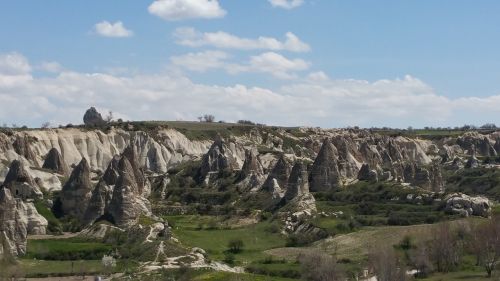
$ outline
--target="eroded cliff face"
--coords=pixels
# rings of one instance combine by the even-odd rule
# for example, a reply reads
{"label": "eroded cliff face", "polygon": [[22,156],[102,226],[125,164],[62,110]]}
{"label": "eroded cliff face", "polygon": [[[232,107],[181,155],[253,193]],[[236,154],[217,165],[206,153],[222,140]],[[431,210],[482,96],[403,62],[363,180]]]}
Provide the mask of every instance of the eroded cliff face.
{"label": "eroded cliff face", "polygon": [[[296,159],[305,159],[313,163],[308,171],[310,191],[327,191],[357,180],[363,164],[368,164],[373,178],[376,171],[378,180],[396,180],[435,190],[441,189],[439,170],[433,162],[438,161],[438,166],[449,163],[459,156],[454,165],[477,166],[476,156],[497,156],[496,148],[500,147],[499,134],[482,135],[478,133],[467,133],[456,138],[445,138],[438,141],[425,140],[416,138],[382,136],[361,130],[342,130],[300,129],[300,137],[283,129],[255,128],[244,134],[234,135],[225,140],[191,140],[175,129],[158,129],[153,135],[140,131],[126,131],[122,129],[111,129],[106,132],[77,128],[46,130],[17,131],[9,135],[0,133],[0,181],[5,180],[9,171],[9,167],[14,160],[24,163],[28,181],[33,180],[37,184],[30,184],[46,190],[57,190],[62,188],[61,179],[70,174],[72,170],[84,157],[87,161],[92,179],[103,174],[115,156],[125,152],[136,174],[141,169],[146,173],[161,174],[184,162],[195,159],[202,159],[202,164],[199,171],[200,180],[206,180],[208,175],[225,169],[232,170],[242,170],[240,178],[249,189],[258,189],[259,185],[271,185],[270,181],[265,182],[278,159],[277,154],[284,154],[291,164]],[[138,188],[147,193],[147,187],[140,183]],[[465,154],[472,155],[468,161],[462,161]],[[116,170],[114,175],[108,173],[105,177],[117,178]],[[287,185],[281,180],[278,185]],[[260,154],[257,150],[267,150]]]}
{"label": "eroded cliff face", "polygon": [[159,128],[150,133],[112,128],[106,132],[79,128],[19,131],[8,134],[0,133],[0,179],[3,199],[0,208],[8,222],[0,226],[3,251],[7,249],[14,254],[23,253],[23,244],[28,233],[45,233],[46,222],[41,219],[31,201],[43,198],[42,191],[62,190],[61,197],[63,212],[79,219],[86,226],[101,218],[112,219],[116,225],[126,227],[135,223],[139,217],[152,215],[148,199],[151,193],[151,179],[162,183],[164,195],[169,181],[168,170],[191,160],[199,160],[197,168],[199,180],[208,188],[212,185],[217,186],[217,177],[211,182],[211,175],[223,175],[226,171],[235,174],[235,182],[243,193],[265,193],[277,207],[285,205],[314,210],[314,196],[309,192],[328,192],[358,181],[390,181],[409,184],[432,192],[442,192],[445,185],[441,169],[459,169],[481,165],[477,157],[496,156],[500,147],[500,134],[495,133],[487,135],[468,133],[458,137],[449,137],[436,140],[426,140],[417,138],[384,136],[364,130],[326,130],[311,128],[303,128],[293,132],[280,128],[256,127],[244,132],[215,139],[191,140],[177,130]]}

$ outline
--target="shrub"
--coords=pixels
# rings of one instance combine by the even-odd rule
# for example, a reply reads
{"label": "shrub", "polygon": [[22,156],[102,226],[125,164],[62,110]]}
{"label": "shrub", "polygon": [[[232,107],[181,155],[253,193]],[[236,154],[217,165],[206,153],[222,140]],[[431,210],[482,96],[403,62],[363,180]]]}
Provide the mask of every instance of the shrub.
{"label": "shrub", "polygon": [[234,240],[230,240],[228,244],[228,251],[234,254],[240,253],[243,249],[244,245],[244,242],[240,239],[232,239]]}

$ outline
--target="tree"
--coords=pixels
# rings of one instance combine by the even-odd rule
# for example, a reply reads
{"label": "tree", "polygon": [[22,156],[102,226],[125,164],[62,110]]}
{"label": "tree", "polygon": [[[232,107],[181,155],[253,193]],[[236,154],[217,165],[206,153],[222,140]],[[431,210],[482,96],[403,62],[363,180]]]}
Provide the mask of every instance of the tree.
{"label": "tree", "polygon": [[204,121],[210,123],[214,122],[215,120],[215,116],[210,114],[205,114],[203,117]]}
{"label": "tree", "polygon": [[244,242],[240,239],[232,239],[234,240],[230,240],[228,244],[228,251],[235,254],[238,253],[240,253],[243,249],[244,246]]}
{"label": "tree", "polygon": [[435,267],[438,272],[448,272],[456,268],[459,264],[461,259],[463,247],[458,238],[451,230],[450,223],[446,222],[438,225],[432,232],[432,238],[429,245],[429,250],[430,258]]}
{"label": "tree", "polygon": [[309,281],[332,281],[341,280],[343,275],[337,264],[335,257],[315,251],[310,253],[302,254],[298,257],[298,260],[301,265],[302,271],[302,279]]}
{"label": "tree", "polygon": [[45,122],[43,123],[42,123],[41,127],[42,129],[46,129],[50,127],[51,125],[51,123],[49,122]]}
{"label": "tree", "polygon": [[387,245],[385,246],[381,245],[371,250],[369,257],[369,261],[372,269],[376,276],[378,281],[402,281],[407,280],[406,269],[405,265],[397,255],[392,247]]}
{"label": "tree", "polygon": [[108,114],[105,119],[106,122],[109,123],[113,120],[113,112],[110,110],[108,113]]}
{"label": "tree", "polygon": [[472,248],[475,252],[478,263],[484,267],[489,277],[491,277],[493,272],[497,266],[500,261],[500,216],[494,216],[486,223],[479,225],[474,231],[473,237],[470,242],[473,244]]}
{"label": "tree", "polygon": [[429,257],[429,251],[427,247],[424,243],[421,243],[421,244],[411,251],[410,258],[411,263],[415,269],[417,271],[416,272],[415,276],[419,278],[425,278],[432,272],[433,268],[432,264]]}

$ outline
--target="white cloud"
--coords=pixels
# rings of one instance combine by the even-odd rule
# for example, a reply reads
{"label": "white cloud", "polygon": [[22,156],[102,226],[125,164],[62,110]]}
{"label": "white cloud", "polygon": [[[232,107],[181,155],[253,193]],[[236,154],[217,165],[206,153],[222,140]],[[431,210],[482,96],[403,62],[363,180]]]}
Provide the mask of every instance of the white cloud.
{"label": "white cloud", "polygon": [[225,16],[226,12],[219,4],[218,0],[155,0],[148,8],[148,12],[165,20],[174,21],[188,19],[197,19],[195,18],[207,19],[220,18]]}
{"label": "white cloud", "polygon": [[[473,123],[479,125],[489,122],[500,124],[498,109],[500,105],[500,95],[487,97],[466,97],[454,99],[438,95],[427,83],[409,75],[401,79],[390,79],[371,82],[360,80],[334,80],[318,73],[312,76],[321,79],[311,80],[311,74],[306,79],[290,81],[286,86],[272,90],[260,87],[241,85],[225,86],[196,83],[185,76],[168,73],[122,76],[99,73],[84,73],[65,71],[54,77],[37,78],[30,75],[30,63],[20,54],[0,55],[0,122],[13,123],[38,126],[46,120],[54,124],[81,123],[84,111],[90,106],[113,110],[116,116],[136,120],[195,120],[200,114],[209,113],[214,114],[218,120],[230,120],[246,119],[261,123],[291,126],[306,125],[329,127],[354,126],[390,126],[394,127],[453,126]],[[20,77],[30,77],[31,79],[16,79]]]}
{"label": "white cloud", "polygon": [[281,79],[289,79],[297,77],[295,73],[306,70],[310,67],[310,63],[301,59],[289,59],[279,54],[272,52],[267,52],[256,56],[252,56],[248,65],[244,65],[234,66],[230,71],[238,73],[239,72],[257,72],[266,73],[274,76]]}
{"label": "white cloud", "polygon": [[291,32],[287,32],[285,35],[285,40],[281,41],[275,38],[262,36],[254,39],[243,38],[222,31],[214,32],[207,32],[203,33],[189,27],[175,29],[174,35],[177,44],[192,47],[196,47],[209,46],[224,49],[251,50],[272,50],[274,51],[283,50],[295,52],[306,52],[310,51],[310,46],[299,39],[296,35]]}
{"label": "white cloud", "polygon": [[96,24],[95,23],[94,29],[96,33],[97,34],[104,37],[108,37],[121,38],[134,36],[132,31],[127,29],[121,21],[118,21],[114,23],[111,23],[107,21],[103,21]]}
{"label": "white cloud", "polygon": [[31,72],[32,68],[27,58],[20,54],[15,52],[11,52],[13,53],[0,54],[0,85],[3,85],[5,87],[10,87],[19,83],[23,83],[28,81],[32,79]]}
{"label": "white cloud", "polygon": [[184,55],[171,57],[170,59],[173,64],[188,70],[202,72],[212,69],[222,69],[231,74],[236,74],[249,72],[258,73],[263,73],[268,74],[280,79],[291,79],[297,77],[296,73],[306,70],[310,67],[310,63],[301,59],[289,59],[279,54],[272,52],[268,52],[258,55],[250,57],[249,61],[245,63],[236,63],[228,61],[229,56],[227,53],[219,51],[203,51],[205,52],[189,53]]}
{"label": "white cloud", "polygon": [[0,54],[0,74],[9,75],[20,75],[29,73],[31,71],[31,67],[27,59],[22,55],[13,51],[12,53]]}
{"label": "white cloud", "polygon": [[301,6],[304,2],[304,0],[268,0],[271,4],[273,7],[277,7],[287,9],[292,9]]}
{"label": "white cloud", "polygon": [[170,59],[173,64],[187,69],[193,71],[203,72],[210,69],[225,68],[226,64],[225,60],[229,57],[226,53],[219,51],[203,51],[205,52],[193,53],[189,53],[184,55],[171,57]]}
{"label": "white cloud", "polygon": [[55,73],[59,73],[63,71],[63,67],[57,62],[52,61],[50,62],[43,62],[39,65],[37,67],[38,69],[46,72]]}

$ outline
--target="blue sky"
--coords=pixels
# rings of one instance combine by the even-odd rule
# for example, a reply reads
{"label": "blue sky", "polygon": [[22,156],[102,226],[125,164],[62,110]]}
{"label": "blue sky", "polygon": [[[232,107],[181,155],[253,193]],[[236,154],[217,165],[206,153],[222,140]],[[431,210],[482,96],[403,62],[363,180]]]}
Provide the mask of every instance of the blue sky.
{"label": "blue sky", "polygon": [[[222,120],[249,119],[271,124],[334,127],[354,125],[366,126],[453,126],[473,123],[500,122],[497,109],[500,104],[500,16],[500,2],[491,0],[422,0],[418,1],[384,0],[375,1],[357,0],[237,0],[59,1],[19,0],[0,2],[0,122],[23,124],[36,126],[48,120],[55,124],[82,121],[80,112],[93,104],[103,111],[111,110],[118,116],[128,119],[172,119],[193,120],[200,114],[212,112]],[[20,105],[17,111],[6,107],[5,101]],[[287,45],[287,32],[299,41]],[[173,81],[168,86],[161,81]]]}

